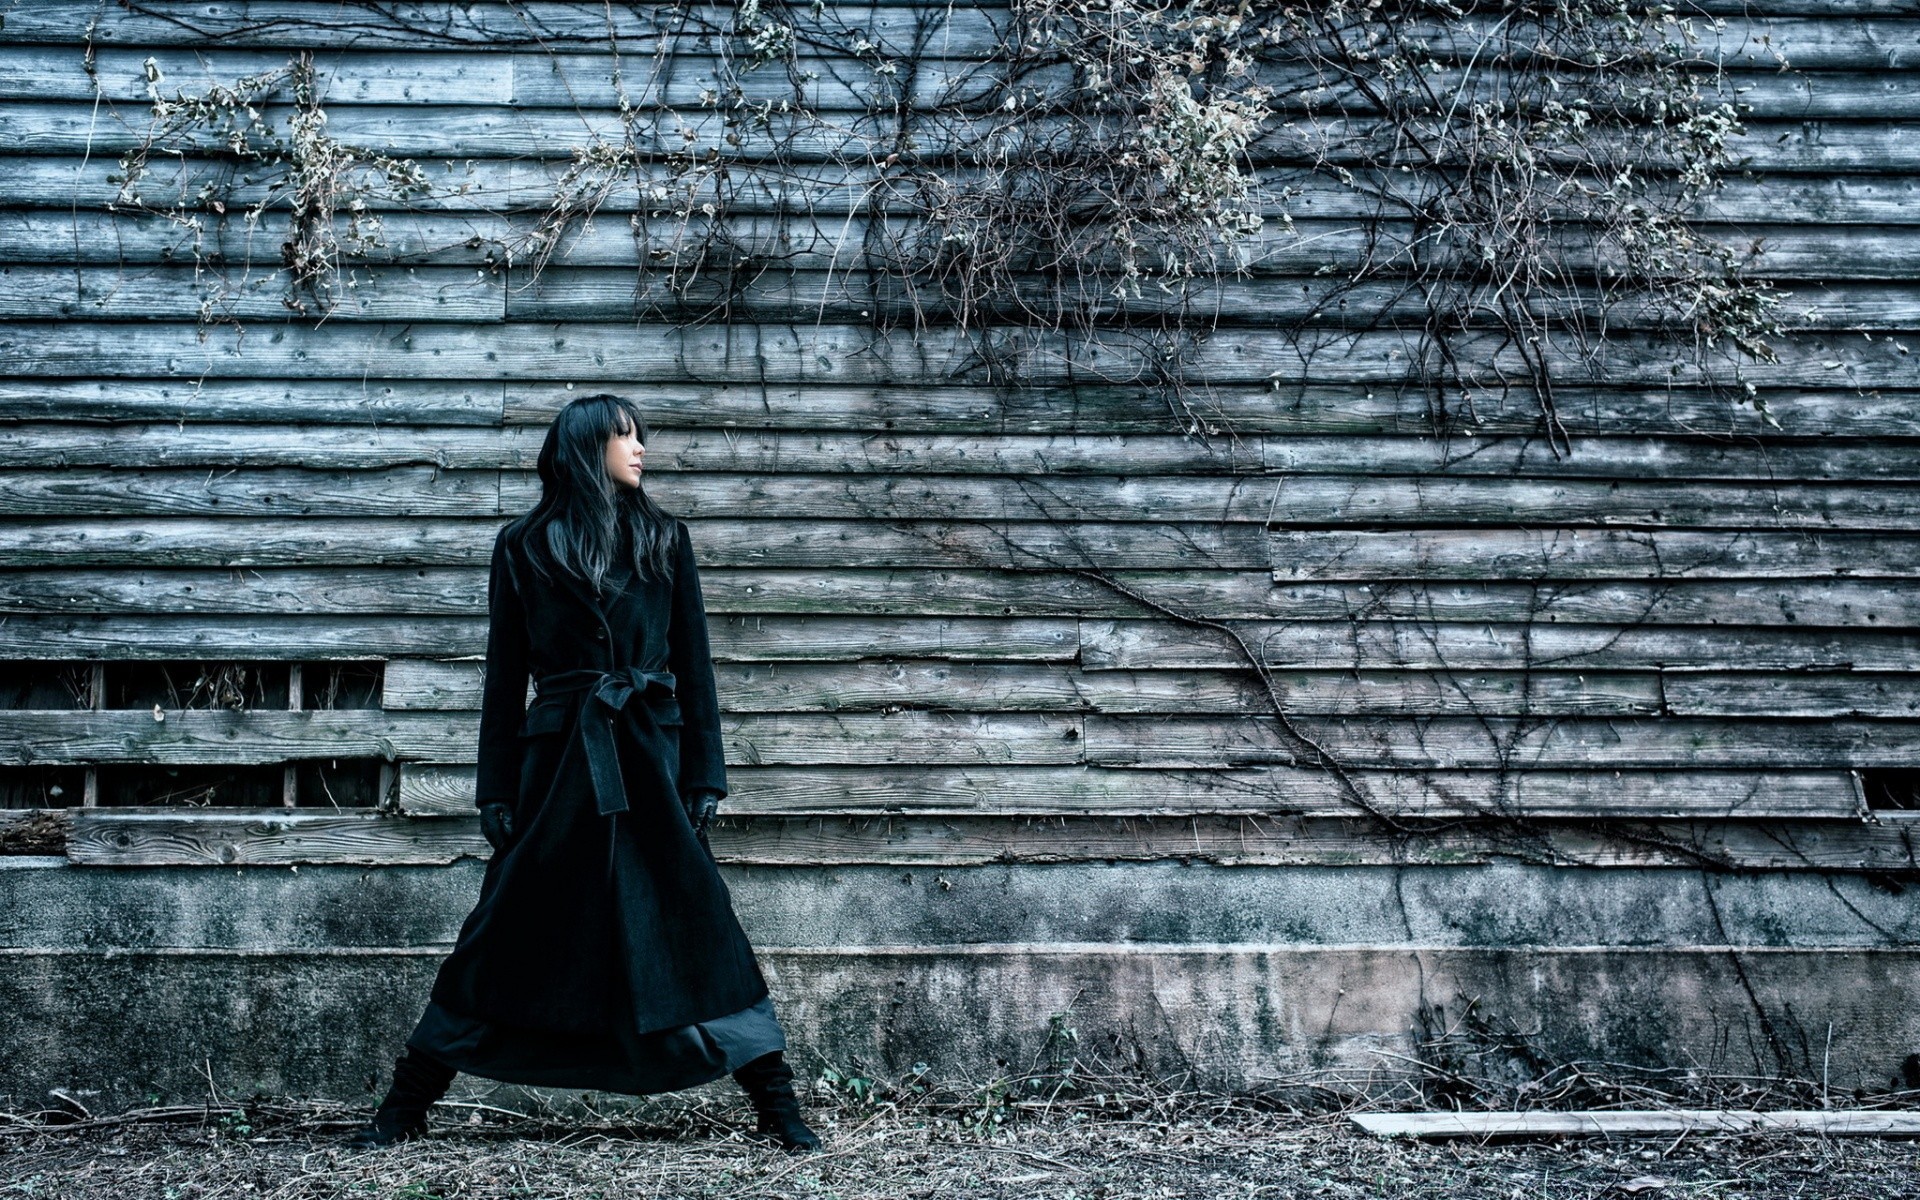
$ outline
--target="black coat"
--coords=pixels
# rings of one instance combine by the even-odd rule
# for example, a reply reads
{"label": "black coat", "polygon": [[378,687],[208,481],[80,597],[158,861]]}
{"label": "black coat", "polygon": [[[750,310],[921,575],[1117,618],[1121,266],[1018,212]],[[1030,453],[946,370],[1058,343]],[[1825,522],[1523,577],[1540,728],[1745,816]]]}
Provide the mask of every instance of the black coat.
{"label": "black coat", "polygon": [[[602,1034],[617,1020],[642,1033],[707,1020],[750,1007],[768,991],[716,867],[693,833],[684,799],[700,788],[727,791],[718,706],[701,591],[687,526],[674,519],[675,567],[671,581],[628,576],[625,589],[603,600],[508,528],[495,540],[489,589],[490,625],[479,737],[476,801],[509,803],[517,836],[489,861],[478,902],[436,980],[431,997],[451,1010],[501,1025]],[[538,695],[525,701],[529,672]],[[533,569],[539,553],[548,575]]]}

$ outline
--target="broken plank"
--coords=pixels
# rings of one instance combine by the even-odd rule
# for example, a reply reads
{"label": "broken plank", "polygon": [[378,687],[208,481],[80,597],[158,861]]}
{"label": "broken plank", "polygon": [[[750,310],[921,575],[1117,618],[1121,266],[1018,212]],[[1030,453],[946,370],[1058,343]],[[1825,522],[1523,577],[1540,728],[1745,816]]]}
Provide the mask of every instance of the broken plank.
{"label": "broken plank", "polygon": [[1694,1133],[1901,1137],[1920,1136],[1920,1112],[1890,1110],[1814,1111],[1672,1110],[1615,1110],[1576,1112],[1518,1111],[1399,1113],[1357,1113],[1350,1118],[1360,1129],[1375,1136],[1430,1139],[1577,1136],[1636,1137]]}

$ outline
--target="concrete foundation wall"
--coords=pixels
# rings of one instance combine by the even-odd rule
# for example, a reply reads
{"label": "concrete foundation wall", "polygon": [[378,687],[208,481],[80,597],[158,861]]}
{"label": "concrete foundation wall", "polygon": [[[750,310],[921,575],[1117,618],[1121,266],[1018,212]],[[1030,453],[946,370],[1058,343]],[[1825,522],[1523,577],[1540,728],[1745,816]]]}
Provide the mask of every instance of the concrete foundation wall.
{"label": "concrete foundation wall", "polygon": [[[1448,1027],[1521,1031],[1539,1056],[1825,1078],[1836,1089],[1885,1087],[1920,1045],[1920,949],[1884,947],[1916,941],[1920,918],[1907,898],[1852,877],[1536,868],[1233,868],[1160,863],[956,868],[729,868],[737,906],[761,953],[799,1060],[891,1076],[924,1061],[939,1075],[984,1080],[1034,1061],[1054,1013],[1070,1012],[1081,1050],[1231,1088],[1274,1086],[1310,1076],[1381,1082],[1398,1074],[1420,1037]],[[477,887],[482,867],[82,868],[59,859],[0,859],[0,1090],[11,1104],[34,1104],[60,1086],[107,1108],[149,1101],[264,1092],[366,1099],[380,1086]]]}

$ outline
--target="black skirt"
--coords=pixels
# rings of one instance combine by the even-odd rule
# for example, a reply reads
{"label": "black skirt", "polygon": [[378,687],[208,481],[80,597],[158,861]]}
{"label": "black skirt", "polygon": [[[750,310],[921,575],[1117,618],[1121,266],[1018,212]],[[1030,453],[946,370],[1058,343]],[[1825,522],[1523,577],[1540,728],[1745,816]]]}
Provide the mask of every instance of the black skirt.
{"label": "black skirt", "polygon": [[638,1034],[618,1028],[597,1037],[509,1027],[466,1017],[432,1001],[406,1044],[461,1072],[506,1083],[642,1095],[675,1091],[714,1081],[761,1056],[785,1049],[786,1043],[768,996],[746,1009],[696,1024]]}

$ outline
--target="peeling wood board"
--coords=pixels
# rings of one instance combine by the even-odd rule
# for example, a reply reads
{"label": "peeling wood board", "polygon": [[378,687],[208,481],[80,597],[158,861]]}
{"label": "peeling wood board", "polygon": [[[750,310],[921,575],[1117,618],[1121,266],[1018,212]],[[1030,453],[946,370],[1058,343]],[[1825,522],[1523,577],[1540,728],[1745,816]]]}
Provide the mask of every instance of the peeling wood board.
{"label": "peeling wood board", "polygon": [[[1031,476],[898,475],[891,473],[693,473],[667,469],[653,480],[687,519],[746,519],[779,512],[783,520],[960,521],[982,522],[1072,520],[1310,526],[1327,530],[1490,526],[1501,529],[1552,524],[1564,529],[1601,528],[1903,533],[1920,524],[1920,486],[1910,482],[1780,483],[1761,488],[1746,482],[1401,477],[1389,475],[1056,476],[1037,489]],[[288,469],[182,470],[21,469],[0,478],[0,516],[274,516],[291,510],[312,517],[517,514],[538,502],[539,485],[517,471],[444,472],[422,467],[315,474]]]}
{"label": "peeling wood board", "polygon": [[[1349,769],[1408,770],[1666,769],[1787,770],[1920,766],[1920,722],[1888,719],[1787,720],[1639,717],[1298,716],[1287,730],[1273,716],[1115,715],[1095,713],[907,711],[722,714],[721,731],[729,763],[883,768],[898,765],[1088,765],[1113,768],[1242,768],[1266,765],[1314,767],[1317,746]],[[0,722],[0,764],[270,764],[299,759],[353,757],[454,762],[471,759],[477,741],[478,713],[336,709],[299,711],[159,710],[159,718],[142,710],[8,710]]]}
{"label": "peeling wood board", "polygon": [[[530,156],[565,160],[592,141],[633,144],[643,156],[659,159],[675,153],[759,162],[783,154],[798,162],[873,161],[884,157],[911,128],[886,108],[846,124],[816,123],[807,115],[778,112],[744,125],[707,107],[677,111],[675,120],[625,123],[617,108],[566,110],[487,106],[351,105],[328,108],[328,132],[350,144],[387,155]],[[1760,172],[1898,173],[1915,165],[1914,122],[1807,121],[1751,119],[1724,137],[1734,161]],[[14,101],[0,107],[0,134],[10,146],[32,153],[123,153],[137,149],[147,135],[139,120],[105,118],[90,102]],[[1373,118],[1315,113],[1267,124],[1245,147],[1246,157],[1258,165],[1363,162],[1361,154],[1344,148],[1365,142]],[[915,161],[960,161],[975,142],[995,129],[991,116],[964,114],[922,127],[912,144]],[[1611,127],[1587,135],[1605,153],[1631,152],[1636,142]],[[284,126],[294,109],[283,95],[254,105],[269,124]],[[221,144],[222,135],[187,130],[176,140],[206,150]],[[1034,117],[1034,129],[1043,136],[1064,134],[1073,128],[1065,119]],[[672,34],[675,44],[698,53],[697,33]],[[9,12],[8,33],[13,36],[18,8]],[[948,9],[965,17],[972,10]]]}
{"label": "peeling wood board", "polygon": [[[1213,770],[1031,766],[790,767],[730,765],[725,810],[734,816],[1138,816],[1183,817],[1232,814],[1353,818],[1363,803],[1382,813],[1414,820],[1497,815],[1539,819],[1858,819],[1867,811],[1854,774],[1843,771],[1512,771],[1350,772],[1351,792],[1329,772],[1308,768],[1271,767]],[[474,812],[474,767],[458,763],[402,763],[398,804],[409,814],[467,816]]]}
{"label": "peeling wood board", "polygon": [[[705,427],[723,437],[744,430],[840,431],[866,438],[875,429],[978,437],[999,434],[1165,435],[1166,409],[1143,389],[1085,381],[1057,387],[1035,385],[1012,391],[986,386],[931,384],[912,389],[848,384],[706,383],[603,379],[611,391],[646,390],[662,432]],[[326,439],[330,422],[347,409],[367,428],[400,425],[543,427],[570,395],[564,388],[535,382],[411,381],[374,377],[351,380],[278,379],[226,380],[0,378],[0,421],[165,421],[177,426],[221,422],[266,426],[304,424]],[[1777,429],[1753,408],[1676,382],[1669,388],[1560,386],[1555,411],[1573,437],[1657,438],[1749,436],[1756,439],[1920,438],[1920,390],[1891,388],[1871,392],[1778,387],[1762,378],[1753,381]],[[1222,385],[1211,390],[1207,419],[1245,434],[1328,435],[1385,434],[1432,438],[1436,431],[1427,400],[1418,390],[1320,383],[1285,388]],[[1479,397],[1458,435],[1535,437],[1540,408],[1523,387],[1506,396]],[[1920,182],[1903,202],[1920,214]],[[464,445],[464,436],[444,429],[452,446]]]}
{"label": "peeling wood board", "polygon": [[[195,567],[20,569],[0,573],[1,657],[72,658],[82,649],[100,657],[192,653],[323,658],[341,646],[360,646],[370,653],[450,659],[484,650],[485,567],[343,565],[336,567],[259,567],[239,572]],[[1883,631],[1920,628],[1920,589],[1901,579],[1700,579],[1539,583],[1497,580],[1275,583],[1269,571],[1134,569],[1113,571],[1114,581],[1177,609],[1200,609],[1219,620],[1318,622],[1349,620],[1355,613],[1422,624],[1669,626],[1716,627]],[[831,573],[791,566],[709,566],[701,572],[707,610],[715,626],[736,618],[907,619],[1059,616],[1081,619],[1084,638],[1098,622],[1157,616],[1119,591],[1065,571],[843,567]],[[402,617],[466,623],[414,626]]]}
{"label": "peeling wood board", "polygon": [[[983,382],[989,374],[970,331],[942,325],[924,331],[880,333],[855,325],[785,324],[677,327],[665,324],[622,322],[484,326],[436,322],[282,326],[272,339],[247,339],[224,328],[210,334],[189,322],[119,323],[71,320],[51,339],[39,322],[0,322],[0,353],[16,373],[54,376],[363,378],[376,372],[390,378],[521,381],[557,375],[580,380],[626,378],[689,381],[908,385]],[[1195,384],[1270,382],[1277,389],[1324,382],[1401,386],[1425,379],[1438,365],[1436,351],[1411,330],[1343,334],[1334,344],[1308,349],[1281,333],[1254,331],[1200,343],[1189,366]],[[1670,348],[1633,341],[1604,341],[1585,352],[1571,339],[1543,336],[1533,362],[1492,330],[1473,330],[1452,339],[1455,354],[1476,364],[1486,379],[1528,377],[1537,365],[1557,375],[1592,372],[1631,387],[1712,379],[1737,387],[1738,373],[1725,364],[1703,366],[1677,377]],[[1898,340],[1815,332],[1783,334],[1770,343],[1777,354],[1766,375],[1775,386],[1913,387],[1917,368]],[[1114,384],[1149,384],[1160,366],[1157,355],[1117,332],[1075,337],[1001,327],[984,332],[996,353],[1018,357],[1025,379],[1052,386],[1088,377]]]}
{"label": "peeling wood board", "polygon": [[[1864,484],[1920,481],[1915,445],[1893,439],[1808,441],[1786,437],[1728,441],[1647,432],[1636,436],[1573,435],[1549,448],[1538,437],[1482,432],[1469,439],[1407,434],[1251,434],[1208,444],[1174,433],[898,430],[877,438],[868,433],[734,428],[718,423],[654,430],[647,444],[646,468],[679,492],[707,480],[709,489],[736,489],[757,476],[793,479],[812,487],[861,484],[867,476],[914,477],[914,486],[938,486],[951,477],[993,487],[1043,474],[1108,486],[1124,479],[1148,488],[1184,483],[1300,485],[1322,478],[1351,489],[1379,479],[1406,487],[1493,481],[1693,484],[1735,481],[1781,484]],[[545,430],[533,425],[446,426],[438,420],[279,424],[191,418],[185,413],[167,422],[120,422],[110,440],[71,419],[0,422],[0,452],[12,469],[109,467],[158,471],[170,468],[285,469],[361,472],[409,466],[504,473],[517,479],[533,471]],[[340,390],[331,403],[359,408],[361,401]],[[0,401],[26,400],[0,390]]]}
{"label": "peeling wood board", "polygon": [[1920,1113],[1908,1111],[1762,1111],[1676,1110],[1615,1110],[1580,1112],[1478,1112],[1387,1114],[1358,1113],[1349,1118],[1362,1130],[1377,1137],[1430,1139],[1579,1136],[1636,1137],[1690,1133],[1725,1134],[1804,1134],[1824,1136],[1920,1137]]}
{"label": "peeling wood board", "polygon": [[[672,184],[695,203],[726,198],[728,211],[740,216],[803,212],[907,214],[916,210],[876,185],[883,173],[869,164],[788,167],[744,162],[731,163],[723,190],[706,179],[690,179],[665,162],[640,162],[631,169],[637,188],[614,190],[598,210],[603,216],[651,210],[641,199],[653,186]],[[1714,223],[1911,226],[1920,222],[1913,206],[1920,182],[1902,175],[1803,176],[1790,179],[1726,177],[1712,193],[1683,212],[1710,228]],[[402,199],[378,193],[364,198],[369,209],[388,212],[495,211],[545,202],[570,164],[549,160],[426,156],[418,159],[436,190]],[[1260,186],[1263,215],[1276,221],[1284,214],[1314,213],[1320,219],[1373,219],[1379,194],[1402,196],[1409,211],[1434,202],[1451,173],[1416,167],[1387,181],[1382,172],[1356,168],[1353,188],[1309,169],[1272,164],[1252,171]],[[0,173],[0,208],[103,209],[118,202],[121,188],[116,161],[69,154],[22,154],[8,157],[9,172]],[[181,154],[148,164],[149,195],[193,195],[212,180],[225,185],[231,206],[263,205],[277,218],[292,206],[267,180],[233,179],[232,164],[216,155]],[[1855,81],[1844,76],[1810,77],[1797,73],[1766,77],[1770,87],[1822,89],[1805,99],[1808,115],[1815,115]],[[1905,107],[1914,87],[1898,76],[1877,75],[1867,85],[1895,98],[1887,107]],[[980,183],[981,172],[964,166],[950,173],[961,187]],[[92,87],[78,72],[51,86]],[[1606,181],[1592,177],[1582,181],[1598,188]]]}
{"label": "peeling wood board", "polygon": [[[1272,570],[1277,583],[1456,581],[1511,583],[1599,580],[1814,579],[1833,577],[1908,579],[1920,576],[1920,536],[1889,533],[1568,529],[1542,530],[1269,531],[1255,524],[1118,522],[782,521],[718,518],[689,521],[702,568],[717,567],[1016,569],[1025,570]],[[165,517],[128,521],[47,518],[0,524],[0,553],[12,567],[233,567],[451,565],[484,568],[499,518],[422,522],[400,518],[248,518]]]}

